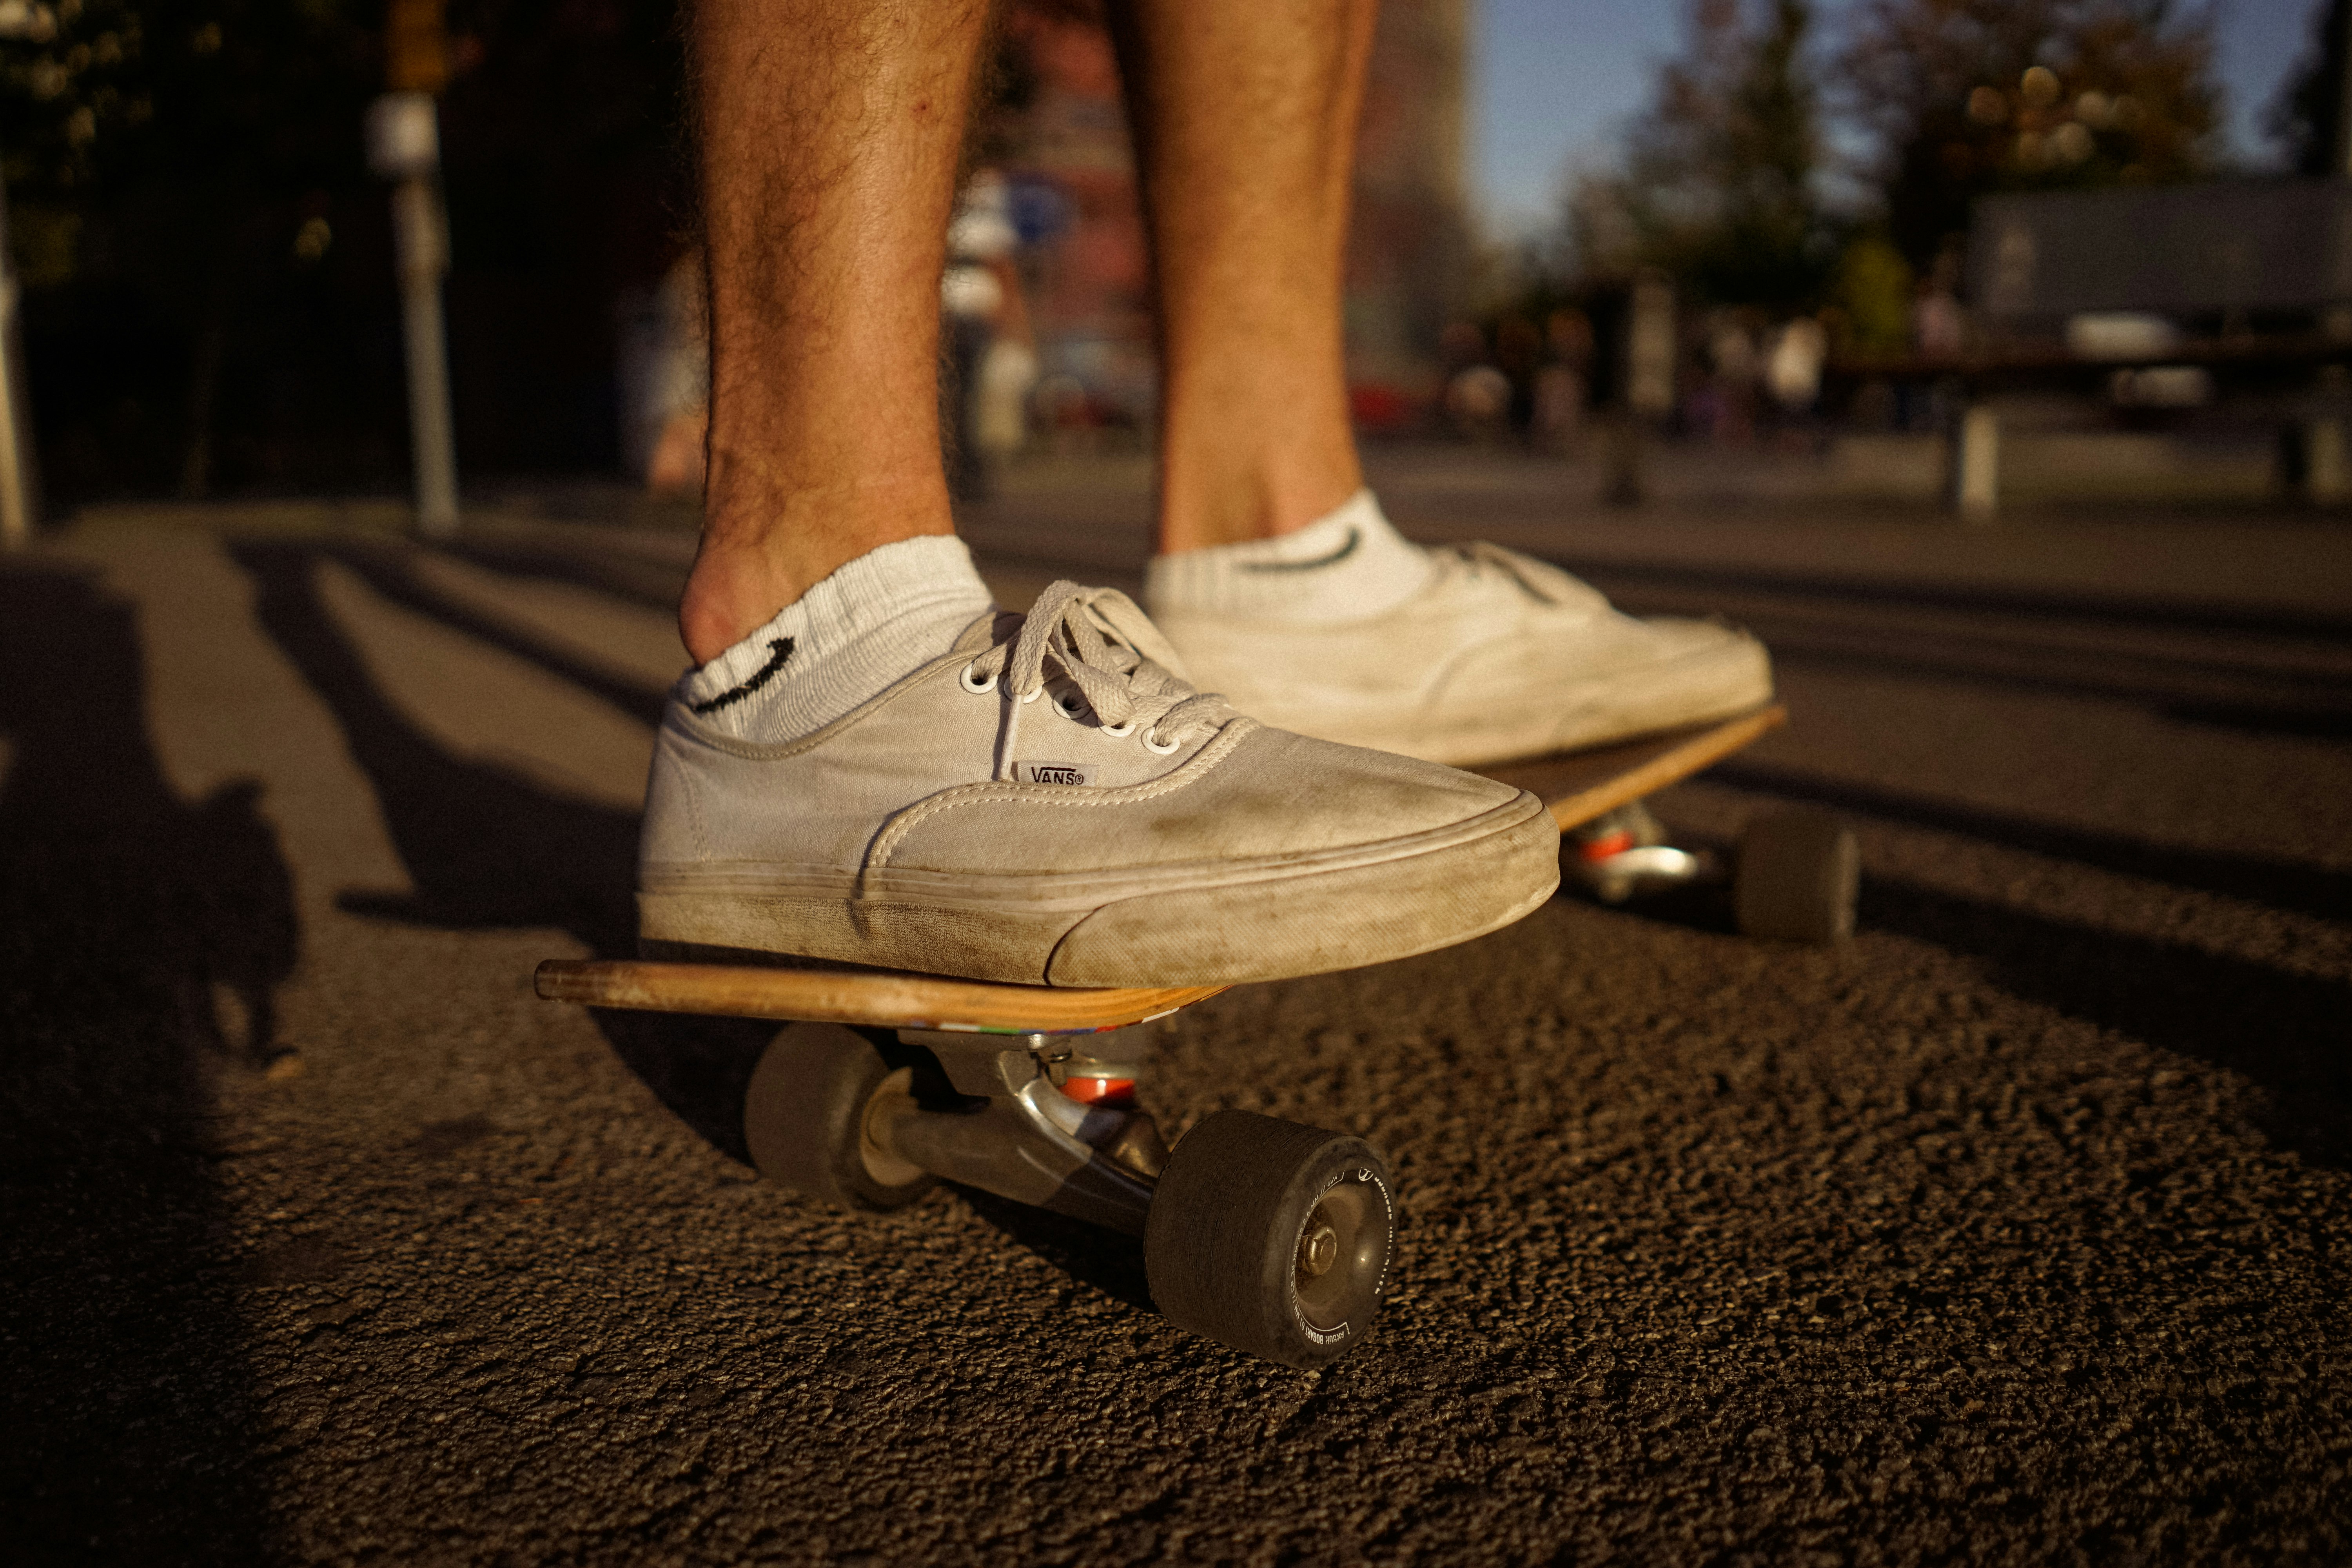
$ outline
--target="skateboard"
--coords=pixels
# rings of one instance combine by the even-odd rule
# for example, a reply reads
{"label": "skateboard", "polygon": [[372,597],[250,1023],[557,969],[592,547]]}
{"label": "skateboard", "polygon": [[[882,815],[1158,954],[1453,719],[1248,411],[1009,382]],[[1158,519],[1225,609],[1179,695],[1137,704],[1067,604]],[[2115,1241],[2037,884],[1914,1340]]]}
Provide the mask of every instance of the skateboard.
{"label": "skateboard", "polygon": [[[1393,1181],[1381,1154],[1359,1138],[1235,1109],[1210,1114],[1171,1149],[1135,1097],[1149,1047],[1144,1025],[1218,994],[1224,986],[1076,990],[799,963],[648,960],[544,962],[535,973],[539,996],[599,1007],[744,1016],[785,1023],[753,1070],[743,1111],[748,1149],[761,1173],[807,1196],[855,1211],[883,1212],[910,1205],[942,1178],[1141,1238],[1154,1304],[1177,1325],[1276,1363],[1312,1369],[1361,1342],[1386,1292],[1396,1213]],[[1777,704],[1727,721],[1482,771],[1543,797],[1563,831],[1563,879],[1610,903],[1668,886],[1728,881],[1742,931],[1773,938],[1831,942],[1851,931],[1859,866],[1853,834],[1832,819],[1800,814],[1759,818],[1728,859],[1671,847],[1643,797],[1738,751],[1785,721]]]}

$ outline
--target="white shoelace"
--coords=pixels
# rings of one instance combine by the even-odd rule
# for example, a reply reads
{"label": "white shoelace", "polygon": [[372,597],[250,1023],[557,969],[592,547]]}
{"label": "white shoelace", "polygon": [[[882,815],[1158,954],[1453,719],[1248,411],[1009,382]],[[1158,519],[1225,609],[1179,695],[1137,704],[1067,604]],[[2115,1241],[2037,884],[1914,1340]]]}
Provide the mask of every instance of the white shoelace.
{"label": "white shoelace", "polygon": [[1182,662],[1141,609],[1116,589],[1090,589],[1064,579],[1049,585],[1033,605],[1015,637],[973,658],[961,675],[966,689],[979,692],[1003,686],[1009,700],[996,768],[998,778],[1010,778],[1021,716],[1056,672],[1074,685],[1106,732],[1122,736],[1141,725],[1143,743],[1158,754],[1171,752],[1190,735],[1221,726],[1237,715],[1222,695],[1200,692],[1173,670]]}

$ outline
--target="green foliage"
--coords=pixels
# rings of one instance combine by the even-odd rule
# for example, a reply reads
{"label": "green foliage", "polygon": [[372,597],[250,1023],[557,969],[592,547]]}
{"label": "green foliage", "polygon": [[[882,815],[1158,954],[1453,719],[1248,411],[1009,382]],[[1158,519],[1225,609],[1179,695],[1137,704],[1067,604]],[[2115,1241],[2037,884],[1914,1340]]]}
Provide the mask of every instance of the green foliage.
{"label": "green foliage", "polygon": [[2313,45],[2266,117],[2266,127],[2273,137],[2285,143],[2291,168],[2306,175],[2341,174],[2339,146],[2345,110],[2341,66],[2352,40],[2352,0],[2332,0],[2318,13]]}
{"label": "green foliage", "polygon": [[1769,0],[1753,24],[1738,0],[1696,0],[1685,55],[1662,68],[1653,105],[1634,128],[1624,178],[1590,184],[1578,195],[1575,222],[1587,268],[1604,272],[1647,265],[1665,270],[1693,298],[1717,303],[1801,310],[1818,303],[1835,259],[1835,247],[1814,188],[1822,155],[1819,104],[1808,58],[1814,16],[1808,0]]}
{"label": "green foliage", "polygon": [[1842,253],[1831,294],[1843,320],[1846,346],[1865,353],[1901,353],[1911,342],[1915,272],[1899,249],[1881,235],[1867,232],[1853,237]]}
{"label": "green foliage", "polygon": [[[212,204],[215,226],[234,227],[255,204],[287,199],[360,174],[354,125],[373,85],[373,39],[353,0],[58,0],[50,37],[0,42],[0,165],[14,200],[26,207],[74,214],[88,226],[128,220],[135,232],[153,207]],[[60,280],[54,226],[25,258],[44,279]]]}
{"label": "green foliage", "polygon": [[[36,416],[50,480],[65,489],[172,484],[194,493],[208,487],[223,369],[265,335],[238,330],[247,302],[293,288],[325,253],[331,193],[365,188],[357,124],[377,76],[373,13],[355,0],[49,0],[30,36],[0,41],[0,173],[8,184],[11,249],[26,289],[25,321]],[[272,325],[281,338],[304,335],[310,327],[289,316]]]}
{"label": "green foliage", "polygon": [[[383,85],[383,0],[52,0],[51,36],[0,42],[0,169],[9,184],[11,244],[23,279],[33,407],[51,484],[68,494],[177,488],[398,484],[406,427],[385,186],[364,168],[362,117]],[[665,268],[672,255],[679,96],[676,0],[453,0],[449,16],[454,78],[442,102],[444,174],[456,265],[447,293],[459,446],[469,466],[577,467],[609,459],[614,299]]]}

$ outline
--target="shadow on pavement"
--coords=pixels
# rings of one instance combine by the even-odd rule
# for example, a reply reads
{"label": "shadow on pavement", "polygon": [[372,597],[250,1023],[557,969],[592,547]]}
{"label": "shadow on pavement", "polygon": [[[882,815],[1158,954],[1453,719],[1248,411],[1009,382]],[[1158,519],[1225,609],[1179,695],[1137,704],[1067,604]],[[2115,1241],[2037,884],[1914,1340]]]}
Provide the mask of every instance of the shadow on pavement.
{"label": "shadow on pavement", "polygon": [[2118,1034],[2244,1076],[2267,1092],[2257,1123],[2273,1142],[2317,1163],[2352,1166],[2352,1075],[2345,1060],[2352,1041],[2352,987],[2186,946],[2052,920],[1899,880],[1865,877],[1858,924],[1913,938],[1983,962],[1989,983],[2010,994]]}
{"label": "shadow on pavement", "polygon": [[1157,1313],[1149,1290],[1142,1243],[1055,1213],[1021,1204],[957,1183],[952,1187],[992,1229],[1080,1282],[1141,1311]]}
{"label": "shadow on pavement", "polygon": [[548,641],[450,600],[420,580],[413,568],[414,553],[406,549],[352,544],[329,547],[327,553],[359,575],[379,595],[487,644],[535,663],[648,727],[659,724],[666,701],[665,693],[592,665]]}
{"label": "shadow on pavement", "polygon": [[[2258,1124],[2270,1141],[2320,1163],[2352,1167],[2352,1072],[2344,1064],[2352,1042],[2352,986],[2200,949],[2070,922],[1871,872],[1865,865],[1857,923],[1859,930],[1889,931],[1983,962],[1989,984],[2098,1027],[2240,1074],[2264,1089],[2269,1103]],[[2335,918],[2343,904],[2321,906],[2327,884],[2346,879],[2317,868],[2224,855],[2182,851],[1993,814],[1939,807],[1874,792],[1830,786],[1739,761],[1712,770],[1709,781],[1943,829],[2109,869]],[[1715,889],[1685,887],[1642,899],[1625,908],[1641,918],[1728,934],[1737,929],[1727,900]],[[1706,846],[1729,855],[1732,844]]]}
{"label": "shadow on pavement", "polygon": [[[1948,652],[1942,657],[1924,656],[1916,641],[1909,647],[1858,646],[1853,638],[1836,646],[1768,628],[1761,632],[1779,666],[1844,667],[1879,676],[1900,676],[2126,704],[2142,708],[2170,721],[2253,734],[2323,740],[2352,739],[2352,710],[2335,686],[2314,697],[2187,695],[2163,674],[2100,679],[2074,670],[2029,668],[2012,655],[1994,660]],[[2321,680],[2258,676],[2247,679],[2287,686],[2321,686]]]}
{"label": "shadow on pavement", "polygon": [[[384,823],[415,890],[404,894],[346,889],[337,902],[352,913],[446,929],[556,928],[572,934],[596,957],[635,955],[635,866],[638,815],[556,792],[498,766],[452,757],[422,733],[383,694],[319,594],[318,565],[325,558],[360,566],[371,586],[461,631],[482,636],[480,618],[443,604],[394,563],[332,548],[248,542],[233,546],[230,554],[257,582],[257,619],[333,713],[354,759],[375,788]],[[740,1126],[743,1093],[759,1054],[774,1027],[744,1020],[598,1012],[597,1023],[618,1057],[665,1104],[714,1146],[740,1160],[748,1159]],[[521,634],[497,627],[491,642],[574,680],[581,671]],[[593,693],[618,700],[604,685],[591,685]]]}
{"label": "shadow on pavement", "polygon": [[227,1268],[236,1250],[216,1169],[225,1149],[213,1107],[216,1075],[275,1052],[275,989],[293,970],[299,938],[289,872],[252,783],[236,782],[192,805],[172,792],[148,739],[141,651],[133,610],[75,571],[20,564],[0,572],[0,733],[7,747],[0,795],[0,1070],[5,1099],[0,1338],[14,1347],[0,1393],[0,1525],[10,1562],[252,1563],[268,1557],[257,1454],[267,1443],[247,1368],[247,1332]]}
{"label": "shadow on pavement", "polygon": [[2322,919],[2339,920],[2352,908],[2352,875],[2305,863],[2233,853],[2168,847],[2129,837],[2053,824],[2023,816],[1945,803],[1916,795],[1833,781],[1742,758],[1717,764],[1707,775],[1709,782],[1790,799],[1803,800],[1916,826],[1951,833],[2000,846],[2196,891],[2222,895]]}
{"label": "shadow on pavement", "polygon": [[[1792,595],[1790,603],[1752,605],[1740,614],[1781,666],[1839,668],[2136,706],[2176,722],[2256,735],[2328,741],[2352,739],[2352,705],[2335,669],[2277,657],[2279,638],[2328,647],[2352,642],[2352,619],[2133,601],[1869,585],[1682,569],[1592,569],[1596,580],[1621,607],[1638,614],[1709,614],[1722,608],[1706,595]],[[2218,657],[2210,647],[2109,647],[2042,636],[2042,628],[2071,634],[2087,626],[2160,632],[2257,637],[2263,643],[2235,658]],[[1982,611],[2005,623],[1972,631],[1946,625],[1853,626],[1818,619],[1822,601],[1898,616],[1906,610]],[[1654,581],[1673,584],[1664,593],[1644,591]]]}
{"label": "shadow on pavement", "polygon": [[1912,608],[2042,617],[2200,632],[2242,633],[2352,645],[2352,616],[2323,612],[2059,592],[1864,581],[1754,570],[1738,570],[1579,558],[1560,552],[1544,552],[1546,558],[1617,595],[1638,595],[1643,585],[1663,585],[1678,594],[1759,593],[1858,603],[1875,608]]}
{"label": "shadow on pavement", "polygon": [[463,540],[441,542],[435,547],[441,552],[511,579],[556,583],[588,588],[630,604],[668,614],[675,612],[686,575],[685,569],[609,553],[592,554],[498,541]]}
{"label": "shadow on pavement", "polygon": [[338,901],[353,912],[449,929],[553,927],[568,931],[600,956],[626,956],[635,951],[634,879],[637,815],[559,794],[496,766],[454,758],[430,741],[384,696],[320,595],[316,571],[322,552],[293,544],[241,543],[230,552],[257,582],[256,614],[260,625],[333,711],[356,763],[373,784],[393,843],[415,888],[413,893],[346,891]]}

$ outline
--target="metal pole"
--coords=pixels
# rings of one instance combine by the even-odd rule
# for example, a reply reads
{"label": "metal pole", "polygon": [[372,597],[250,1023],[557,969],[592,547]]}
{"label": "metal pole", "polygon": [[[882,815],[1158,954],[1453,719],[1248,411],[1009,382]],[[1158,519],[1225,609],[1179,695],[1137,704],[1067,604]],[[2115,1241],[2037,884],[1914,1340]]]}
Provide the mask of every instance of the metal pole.
{"label": "metal pole", "polygon": [[1961,411],[1953,434],[1951,488],[1953,505],[1964,522],[1990,523],[1998,511],[2000,426],[1997,412],[1986,403],[1970,403]]}
{"label": "metal pole", "polygon": [[418,531],[429,537],[447,537],[456,533],[459,520],[442,282],[449,263],[446,220],[435,177],[438,163],[437,122],[434,100],[426,91],[387,92],[372,106],[368,119],[369,160],[378,174],[394,181],[392,205],[403,313]]}
{"label": "metal pole", "polygon": [[38,513],[38,489],[35,451],[30,432],[19,319],[19,288],[9,254],[5,193],[0,193],[0,548],[16,550],[28,546]]}
{"label": "metal pole", "polygon": [[[19,310],[20,292],[8,246],[5,191],[0,191],[0,551],[28,546],[39,512],[39,490],[23,357]],[[0,0],[0,37],[44,43],[56,35],[56,16],[50,7],[35,0]]]}
{"label": "metal pole", "polygon": [[458,529],[458,506],[442,284],[446,267],[446,230],[437,193],[430,178],[418,176],[402,180],[392,195],[399,256],[418,530],[428,537],[449,537]]}

